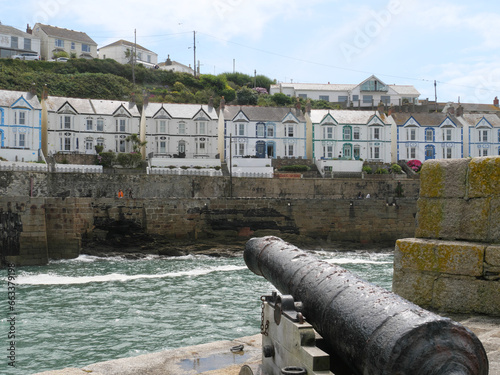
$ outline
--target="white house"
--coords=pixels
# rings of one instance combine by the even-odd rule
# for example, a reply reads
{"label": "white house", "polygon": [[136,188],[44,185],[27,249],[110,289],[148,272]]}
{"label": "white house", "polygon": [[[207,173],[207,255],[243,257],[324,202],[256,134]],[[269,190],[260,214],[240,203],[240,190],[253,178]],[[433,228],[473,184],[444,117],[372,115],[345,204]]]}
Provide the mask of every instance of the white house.
{"label": "white house", "polygon": [[11,26],[3,25],[0,22],[0,58],[8,58],[14,55],[22,53],[36,53],[40,56],[40,40],[29,33],[23,32]]}
{"label": "white house", "polygon": [[308,98],[314,100],[323,100],[329,102],[342,103],[347,107],[377,107],[380,102],[386,105],[400,105],[404,103],[408,103],[417,104],[420,94],[413,86],[407,85],[392,85],[386,84],[373,75],[358,84],[329,84],[289,83],[282,83],[271,85],[270,90],[270,94],[281,93],[291,97]]}
{"label": "white house", "polygon": [[170,56],[168,56],[167,60],[158,64],[160,70],[169,70],[174,72],[187,73],[193,75],[194,75],[194,71],[192,67],[191,66],[187,66],[178,62],[174,61],[170,59]]}
{"label": "white house", "polygon": [[354,160],[365,160],[390,163],[391,159],[391,125],[385,116],[377,111],[359,110],[320,110],[312,109],[309,117],[313,127],[313,158],[318,159],[329,160],[333,159]]}
{"label": "white house", "polygon": [[60,52],[65,52],[70,58],[73,54],[77,58],[86,58],[88,59],[97,58],[97,45],[86,33],[52,26],[39,23],[36,23],[33,28],[32,33],[33,35],[41,40],[40,54],[43,60],[49,60],[54,58],[54,55]]}
{"label": "white house", "polygon": [[480,156],[487,156],[500,155],[500,118],[494,114],[485,114],[478,113],[474,114],[464,114],[458,119],[462,122],[464,129],[464,142],[465,156],[475,157]]}
{"label": "white house", "polygon": [[49,96],[44,102],[47,109],[48,152],[77,153],[85,153],[96,154],[95,145],[103,145],[104,151],[123,152],[132,152],[132,145],[125,139],[132,134],[139,134],[140,114],[135,103],[117,101],[93,99],[85,99]]}
{"label": "white house", "polygon": [[229,159],[231,146],[231,154],[233,158],[243,157],[274,158],[306,158],[306,123],[305,118],[301,110],[286,108],[243,106],[227,106],[220,111],[224,121],[225,159]]}
{"label": "white house", "polygon": [[0,156],[10,161],[37,161],[41,144],[41,106],[39,100],[34,92],[25,92],[4,90],[0,90]]}
{"label": "white house", "polygon": [[422,162],[429,159],[458,158],[464,157],[463,146],[463,124],[454,115],[437,112],[432,113],[392,113],[390,117],[393,119],[397,127],[397,144],[398,160],[411,160],[416,159]]}
{"label": "white house", "polygon": [[127,41],[122,39],[98,49],[100,59],[112,59],[122,64],[126,64],[131,63],[134,55],[136,56],[135,63],[144,65],[145,67],[152,68],[156,67],[158,62],[158,55],[155,53],[138,44]]}
{"label": "white house", "polygon": [[171,157],[192,159],[197,158],[216,158],[218,152],[218,133],[217,129],[218,115],[212,105],[188,104],[162,103],[146,103],[143,108],[146,124],[145,140],[147,141],[146,148],[146,153],[155,157]]}

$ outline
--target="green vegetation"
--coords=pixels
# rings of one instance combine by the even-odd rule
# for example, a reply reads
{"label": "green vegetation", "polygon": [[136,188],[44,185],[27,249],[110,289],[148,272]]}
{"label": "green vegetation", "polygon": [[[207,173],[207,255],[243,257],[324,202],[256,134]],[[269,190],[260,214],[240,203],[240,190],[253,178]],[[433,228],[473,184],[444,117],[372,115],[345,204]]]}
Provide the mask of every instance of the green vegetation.
{"label": "green vegetation", "polygon": [[[275,81],[263,75],[252,76],[242,73],[223,73],[218,75],[202,74],[198,78],[186,73],[178,73],[157,69],[148,69],[141,65],[135,66],[135,87],[132,81],[132,66],[128,64],[121,64],[111,59],[80,59],[72,58],[65,63],[45,61],[27,61],[7,59],[0,59],[0,89],[27,91],[36,83],[37,96],[41,97],[43,87],[47,85],[49,95],[58,96],[115,100],[127,100],[133,95],[138,105],[142,105],[143,97],[142,92],[148,92],[150,102],[186,103],[206,104],[212,97],[215,108],[219,106],[222,96],[227,104],[294,107],[299,103],[303,110],[307,104],[306,99],[289,97],[280,93],[272,95],[268,94],[270,87]],[[334,109],[339,107],[329,102],[310,100],[311,108],[327,108]]]}
{"label": "green vegetation", "polygon": [[279,167],[279,171],[298,172],[305,172],[310,170],[310,167],[306,165],[291,165],[287,166],[284,166],[280,168]]}

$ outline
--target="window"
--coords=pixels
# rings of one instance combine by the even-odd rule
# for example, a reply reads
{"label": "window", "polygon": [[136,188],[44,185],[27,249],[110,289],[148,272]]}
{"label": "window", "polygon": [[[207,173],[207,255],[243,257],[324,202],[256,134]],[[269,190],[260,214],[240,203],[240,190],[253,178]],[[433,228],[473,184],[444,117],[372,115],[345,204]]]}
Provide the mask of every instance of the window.
{"label": "window", "polygon": [[360,129],[359,127],[355,127],[353,131],[353,139],[358,140],[360,139]]}
{"label": "window", "polygon": [[93,131],[93,120],[91,119],[87,119],[86,122],[86,130],[89,131]]}
{"label": "window", "polygon": [[119,152],[123,153],[126,152],[126,141],[124,140],[119,140],[118,151]]}
{"label": "window", "polygon": [[344,126],[343,131],[343,139],[346,140],[351,140],[351,127],[349,126]]}
{"label": "window", "polygon": [[32,46],[32,42],[31,39],[27,38],[24,38],[24,49],[28,51],[31,50]]}
{"label": "window", "polygon": [[285,156],[294,156],[294,144],[288,144],[286,145],[285,146]]}
{"label": "window", "polygon": [[386,96],[382,95],[381,98],[381,102],[385,104],[385,105],[389,105],[391,101],[390,98],[390,96]]}
{"label": "window", "polygon": [[352,155],[351,156],[352,149],[352,145],[350,144],[344,144],[343,149],[343,157],[347,159],[350,159]]}
{"label": "window", "polygon": [[18,147],[20,147],[24,148],[25,146],[25,134],[23,133],[19,133],[19,140]]}
{"label": "window", "polygon": [[443,148],[443,158],[446,159],[451,159],[452,157],[452,148],[450,147],[445,147],[447,148]]}
{"label": "window", "polygon": [[162,134],[166,133],[166,121],[164,120],[160,120],[158,121],[157,122],[157,132]]}
{"label": "window", "polygon": [[82,42],[82,52],[86,52],[89,53],[91,52],[91,48],[90,45],[86,44],[83,44]]}
{"label": "window", "polygon": [[416,140],[416,129],[407,129],[407,140]]}
{"label": "window", "polygon": [[97,119],[96,130],[99,132],[103,132],[104,130],[104,119]]}
{"label": "window", "polygon": [[67,129],[71,129],[71,116],[62,116],[61,119],[61,128]]}
{"label": "window", "polygon": [[245,153],[245,144],[243,143],[239,143],[235,145],[236,149],[236,155],[241,156],[243,156]]}
{"label": "window", "polygon": [[359,95],[353,95],[352,100],[355,102],[359,101]]}
{"label": "window", "polygon": [[71,49],[73,50],[77,49],[76,48],[75,42],[71,42]]}
{"label": "window", "polygon": [[93,139],[87,139],[85,143],[85,149],[88,151],[92,151],[93,149]]}
{"label": "window", "polygon": [[183,122],[179,122],[178,125],[178,134],[186,134],[186,124]]}
{"label": "window", "polygon": [[243,123],[238,123],[240,124],[236,124],[236,135],[243,136],[245,135],[245,124]]}
{"label": "window", "polygon": [[99,138],[98,137],[97,142],[96,144],[100,146],[104,147],[104,140],[103,138]]}
{"label": "window", "polygon": [[500,143],[500,129],[498,132],[498,143]]}
{"label": "window", "polygon": [[359,145],[356,145],[354,146],[353,155],[356,160],[358,160],[360,159],[360,147]]}
{"label": "window", "polygon": [[488,156],[488,149],[486,148],[481,148],[483,149],[479,149],[479,156]]}
{"label": "window", "polygon": [[286,136],[290,137],[294,137],[294,126],[292,125],[288,125],[286,128],[287,134]]}
{"label": "window", "polygon": [[298,94],[299,99],[300,98],[307,99],[307,94]]}
{"label": "window", "polygon": [[206,134],[206,123],[205,121],[201,121],[196,123],[197,129],[197,134],[201,134],[202,135]]}
{"label": "window", "polygon": [[150,63],[151,63],[151,55],[147,55],[147,62]]}
{"label": "window", "polygon": [[363,103],[368,104],[372,104],[373,102],[373,96],[371,95],[363,95]]}
{"label": "window", "polygon": [[72,150],[71,149],[71,139],[72,138],[66,137],[64,139],[64,146],[63,150],[68,151]]}
{"label": "window", "polygon": [[15,122],[16,124],[21,125],[25,125],[26,123],[26,113],[23,111],[18,111],[20,112],[15,112],[15,118],[16,116]]}
{"label": "window", "polygon": [[319,100],[328,101],[329,101],[329,96],[327,95],[319,95]]}
{"label": "window", "polygon": [[202,141],[200,141],[197,145],[197,150],[198,148],[197,152],[202,154],[206,153],[206,142]]}
{"label": "window", "polygon": [[443,129],[442,138],[443,136],[443,141],[451,141],[452,139],[452,129]]}
{"label": "window", "polygon": [[407,148],[407,159],[412,160],[412,159],[416,159],[416,148],[414,147],[409,147],[411,148]]}
{"label": "window", "polygon": [[370,158],[373,159],[379,159],[380,157],[380,147],[376,146],[372,146],[371,148],[370,146]]}
{"label": "window", "polygon": [[257,124],[257,137],[262,137],[260,138],[264,137],[265,133],[265,125],[263,124]]}
{"label": "window", "polygon": [[348,99],[348,96],[339,96],[338,98],[338,102],[341,103],[347,103]]}
{"label": "window", "polygon": [[378,80],[368,80],[361,85],[361,91],[388,91],[388,88]]}
{"label": "window", "polygon": [[18,48],[18,37],[12,36],[11,37],[11,48],[19,49]]}
{"label": "window", "polygon": [[140,52],[137,53],[137,58],[138,60],[142,60],[142,53]]}
{"label": "window", "polygon": [[433,138],[434,133],[432,129],[426,129],[425,134],[425,141],[428,142],[433,142],[434,140],[434,136]]}
{"label": "window", "polygon": [[60,48],[64,48],[64,40],[58,39],[56,39],[55,42],[55,46]]}
{"label": "window", "polygon": [[273,138],[274,136],[274,126],[269,126],[268,124],[266,131],[267,129],[267,138]]}
{"label": "window", "polygon": [[479,141],[482,142],[488,142],[488,130],[479,130]]}
{"label": "window", "polygon": [[326,139],[333,139],[333,127],[328,126],[323,128],[323,138]]}
{"label": "window", "polygon": [[372,128],[371,131],[372,139],[379,140],[380,138],[380,128]]}
{"label": "window", "polygon": [[126,132],[126,119],[117,119],[117,127],[116,131],[119,132]]}

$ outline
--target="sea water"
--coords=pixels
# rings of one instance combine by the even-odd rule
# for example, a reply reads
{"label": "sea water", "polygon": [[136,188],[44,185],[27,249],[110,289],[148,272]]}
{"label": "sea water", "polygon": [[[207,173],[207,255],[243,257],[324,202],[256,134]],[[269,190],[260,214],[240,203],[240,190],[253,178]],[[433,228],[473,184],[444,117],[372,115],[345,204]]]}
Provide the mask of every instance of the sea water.
{"label": "sea water", "polygon": [[[83,255],[76,259],[50,262],[47,266],[15,268],[15,311],[15,367],[9,366],[7,356],[10,342],[7,338],[10,323],[7,299],[2,299],[5,312],[2,317],[1,328],[4,343],[0,363],[0,374],[29,374],[68,367],[82,367],[92,363],[251,335],[260,332],[260,296],[270,294],[275,288],[263,278],[255,275],[248,270],[241,256],[232,258],[220,258],[203,256],[163,257],[153,256],[132,260],[119,257],[103,258]],[[366,280],[391,290],[393,252],[330,252],[315,252],[320,259],[340,265]],[[7,295],[7,270],[3,269],[2,281]]]}

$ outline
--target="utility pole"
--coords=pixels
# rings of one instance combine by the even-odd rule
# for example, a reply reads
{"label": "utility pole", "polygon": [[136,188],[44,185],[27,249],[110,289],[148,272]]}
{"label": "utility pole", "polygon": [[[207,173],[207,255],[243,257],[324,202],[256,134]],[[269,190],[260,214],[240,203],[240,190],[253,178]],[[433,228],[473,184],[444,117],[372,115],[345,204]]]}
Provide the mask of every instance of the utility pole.
{"label": "utility pole", "polygon": [[256,68],[254,71],[254,89],[256,86]]}
{"label": "utility pole", "polygon": [[434,80],[435,96],[435,112],[437,112],[437,85],[436,80]]}
{"label": "utility pole", "polygon": [[193,31],[193,43],[194,61],[194,66],[193,64],[194,72],[194,76],[195,78],[197,74],[196,67],[196,31]]}
{"label": "utility pole", "polygon": [[135,87],[135,65],[136,47],[136,29],[134,29],[134,47],[132,50],[132,68],[133,84]]}

